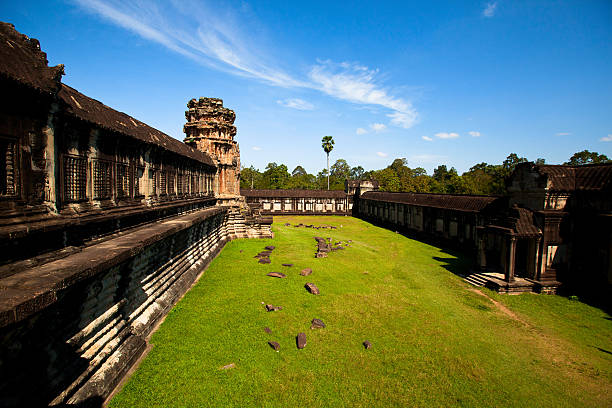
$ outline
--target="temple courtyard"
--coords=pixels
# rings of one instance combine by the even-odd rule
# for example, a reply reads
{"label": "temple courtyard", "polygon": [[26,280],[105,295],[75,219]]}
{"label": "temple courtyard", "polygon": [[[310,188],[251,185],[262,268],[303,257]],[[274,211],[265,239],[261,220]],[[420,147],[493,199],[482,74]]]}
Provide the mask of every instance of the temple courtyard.
{"label": "temple courtyard", "polygon": [[[274,239],[242,239],[230,241],[193,287],[172,310],[151,338],[151,348],[128,380],[108,404],[113,407],[222,406],[260,406],[281,407],[304,406],[498,406],[596,407],[612,406],[612,318],[603,311],[582,303],[579,299],[537,294],[503,295],[467,284],[459,275],[468,271],[471,262],[466,256],[423,243],[352,217],[278,217],[274,217]],[[334,249],[315,259],[319,245],[315,237],[323,238]],[[320,319],[325,327],[311,328],[313,319]],[[320,293],[314,294],[304,286],[311,282]]]}

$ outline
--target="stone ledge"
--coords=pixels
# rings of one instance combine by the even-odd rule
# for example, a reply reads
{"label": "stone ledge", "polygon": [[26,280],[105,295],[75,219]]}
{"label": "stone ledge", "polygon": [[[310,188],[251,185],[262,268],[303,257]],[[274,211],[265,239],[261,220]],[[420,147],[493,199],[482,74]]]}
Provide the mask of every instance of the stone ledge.
{"label": "stone ledge", "polygon": [[20,321],[52,304],[57,301],[57,292],[106,270],[134,256],[150,245],[177,232],[185,229],[215,215],[224,213],[228,210],[220,207],[214,207],[201,210],[160,222],[86,248],[79,252],[63,258],[9,276],[0,280],[0,327],[4,327],[12,323]]}

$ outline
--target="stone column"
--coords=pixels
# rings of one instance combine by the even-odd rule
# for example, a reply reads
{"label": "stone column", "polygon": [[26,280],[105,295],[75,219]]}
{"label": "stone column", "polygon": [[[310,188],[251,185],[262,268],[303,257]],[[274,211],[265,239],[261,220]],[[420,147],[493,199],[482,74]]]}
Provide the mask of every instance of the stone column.
{"label": "stone column", "polygon": [[507,264],[505,277],[507,282],[513,282],[515,279],[514,275],[515,271],[515,264],[516,242],[516,238],[513,234],[509,238],[509,242]]}
{"label": "stone column", "polygon": [[486,235],[483,235],[485,236],[479,238],[478,243],[478,256],[479,266],[481,273],[482,273],[486,272],[487,265],[486,260]]}

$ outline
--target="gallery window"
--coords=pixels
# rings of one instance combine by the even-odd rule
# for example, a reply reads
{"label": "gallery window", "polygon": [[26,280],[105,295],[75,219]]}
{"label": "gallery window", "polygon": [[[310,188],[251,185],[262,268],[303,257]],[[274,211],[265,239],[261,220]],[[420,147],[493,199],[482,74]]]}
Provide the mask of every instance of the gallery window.
{"label": "gallery window", "polygon": [[105,199],[110,199],[112,194],[112,171],[111,162],[102,160],[92,160],[93,198],[98,200]]}
{"label": "gallery window", "polygon": [[77,202],[86,200],[87,180],[87,160],[85,157],[73,156],[64,156],[64,197],[67,202]]}
{"label": "gallery window", "polygon": [[16,143],[12,140],[0,138],[0,196],[12,196],[16,195],[17,188],[16,186],[17,182],[16,169],[17,162],[16,157]]}

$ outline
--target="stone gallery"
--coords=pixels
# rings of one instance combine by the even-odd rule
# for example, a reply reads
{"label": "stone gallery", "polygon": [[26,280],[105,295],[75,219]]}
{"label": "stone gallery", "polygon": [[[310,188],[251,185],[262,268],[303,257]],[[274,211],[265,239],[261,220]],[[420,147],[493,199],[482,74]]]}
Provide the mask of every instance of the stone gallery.
{"label": "stone gallery", "polygon": [[[581,286],[590,290],[609,288],[612,281],[612,165],[562,166],[520,164],[507,181],[509,197],[381,192],[376,181],[350,181],[344,191],[268,190],[239,190],[240,158],[233,112],[218,98],[191,99],[187,104],[183,143],[62,83],[63,65],[51,67],[38,42],[16,31],[11,24],[0,23],[0,81],[3,91],[0,132],[0,406],[100,405],[145,350],[147,337],[230,239],[242,238],[271,238],[272,214],[356,216],[413,237],[463,249],[474,258],[471,281],[502,292],[554,292],[563,285]],[[350,250],[350,242],[334,242],[317,235],[328,226],[299,224],[291,228],[311,228],[317,245],[312,257],[326,257],[335,250]],[[275,247],[267,246],[252,262],[269,263]],[[307,283],[303,289],[316,296],[321,292],[314,283]],[[306,348],[306,333],[296,335],[296,347]],[[267,275],[286,283],[284,272],[276,271]],[[265,310],[278,313],[283,307],[265,304]],[[312,328],[325,328],[323,321],[312,319]],[[279,351],[280,344],[270,340],[270,348]],[[305,268],[299,274],[309,276],[313,270]],[[283,271],[291,271],[293,264],[283,264]],[[362,345],[367,349],[373,346],[367,339]]]}

